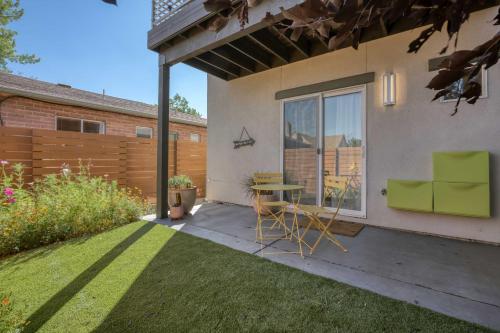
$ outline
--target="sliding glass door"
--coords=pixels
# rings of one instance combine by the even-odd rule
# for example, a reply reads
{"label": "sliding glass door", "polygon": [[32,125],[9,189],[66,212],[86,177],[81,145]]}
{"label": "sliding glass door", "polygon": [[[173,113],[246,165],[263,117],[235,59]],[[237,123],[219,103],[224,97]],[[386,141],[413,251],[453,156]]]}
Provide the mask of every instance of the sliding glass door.
{"label": "sliding glass door", "polygon": [[323,188],[324,178],[329,176],[346,177],[349,181],[349,187],[341,208],[341,214],[359,217],[365,216],[365,110],[365,91],[363,86],[351,89],[320,94],[300,99],[288,100],[283,103],[283,169],[286,183],[305,185],[302,203],[322,205],[329,208],[336,209],[339,203],[337,196],[333,195],[325,198]]}
{"label": "sliding glass door", "polygon": [[[284,102],[284,125],[283,170],[285,183],[303,185],[305,188],[302,194],[301,202],[307,204],[316,204],[318,183],[317,171],[318,157],[317,153],[318,145],[318,118],[319,102],[318,98],[314,97]],[[285,200],[289,200],[285,194]]]}
{"label": "sliding glass door", "polygon": [[[324,95],[323,100],[323,173],[323,177],[334,176],[345,177],[350,182],[342,206],[342,213],[346,215],[363,216],[364,212],[364,131],[363,92],[359,91],[343,92]],[[338,196],[332,195],[324,199],[324,205],[333,208],[338,208]]]}

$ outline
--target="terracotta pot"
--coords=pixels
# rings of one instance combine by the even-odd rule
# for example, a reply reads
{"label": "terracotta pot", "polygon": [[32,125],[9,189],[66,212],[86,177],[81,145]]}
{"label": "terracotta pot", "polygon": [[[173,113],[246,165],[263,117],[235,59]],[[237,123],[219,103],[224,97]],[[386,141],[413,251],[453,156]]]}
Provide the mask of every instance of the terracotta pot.
{"label": "terracotta pot", "polygon": [[184,212],[185,214],[189,214],[193,207],[196,201],[197,188],[195,186],[190,188],[184,189],[174,189],[170,188],[169,190],[168,197],[169,206],[172,206],[172,203],[175,203],[176,192],[181,194],[181,200],[183,209],[184,207]]}
{"label": "terracotta pot", "polygon": [[[277,197],[274,195],[260,195],[260,201],[262,202],[277,201]],[[272,211],[272,209],[268,207],[261,207],[261,215],[269,215]],[[253,206],[255,212],[258,213],[257,206],[257,197],[255,197],[252,202],[252,206]]]}
{"label": "terracotta pot", "polygon": [[170,207],[170,218],[175,220],[176,219],[181,219],[184,215],[184,210],[182,206],[183,205],[176,207]]}

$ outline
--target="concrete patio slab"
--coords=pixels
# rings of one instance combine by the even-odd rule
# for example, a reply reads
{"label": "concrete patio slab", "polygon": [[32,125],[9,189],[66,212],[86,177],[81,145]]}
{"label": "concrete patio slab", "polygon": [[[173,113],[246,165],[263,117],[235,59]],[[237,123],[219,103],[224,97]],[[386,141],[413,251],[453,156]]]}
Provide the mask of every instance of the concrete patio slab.
{"label": "concrete patio slab", "polygon": [[[500,247],[370,227],[366,227],[356,238],[339,236],[338,238],[350,251],[345,253],[324,239],[312,256],[306,251],[305,259],[296,254],[282,255],[264,255],[267,259],[386,296],[418,305],[454,317],[483,325],[500,331]],[[260,255],[261,245],[255,242],[255,214],[251,208],[242,206],[210,203],[197,206],[192,215],[177,223],[167,220],[156,221],[192,235],[210,240],[244,252]],[[289,252],[298,250],[296,244],[285,240],[265,242],[264,252]],[[312,230],[305,239],[312,242],[319,234]]]}

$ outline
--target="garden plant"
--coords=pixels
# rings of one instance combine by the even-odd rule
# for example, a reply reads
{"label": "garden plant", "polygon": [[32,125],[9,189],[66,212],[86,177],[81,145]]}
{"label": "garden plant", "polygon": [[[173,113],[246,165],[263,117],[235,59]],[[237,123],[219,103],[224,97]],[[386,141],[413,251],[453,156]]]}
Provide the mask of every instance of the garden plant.
{"label": "garden plant", "polygon": [[105,177],[94,177],[90,175],[89,170],[90,166],[80,163],[78,172],[72,173],[69,165],[63,165],[59,174],[52,174],[28,184],[24,184],[24,165],[16,164],[9,168],[9,161],[0,161],[0,257],[10,254],[52,243],[99,232],[135,221],[148,210],[148,206],[137,191],[119,187],[116,181],[110,181]]}

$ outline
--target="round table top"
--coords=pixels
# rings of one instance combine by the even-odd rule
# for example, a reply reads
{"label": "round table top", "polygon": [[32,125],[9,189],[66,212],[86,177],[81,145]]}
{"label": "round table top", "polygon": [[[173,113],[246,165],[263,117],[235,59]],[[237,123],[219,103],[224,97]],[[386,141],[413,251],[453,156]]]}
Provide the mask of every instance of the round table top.
{"label": "round table top", "polygon": [[282,184],[262,184],[258,185],[254,185],[250,187],[253,189],[259,191],[287,191],[300,190],[305,189],[303,185]]}

